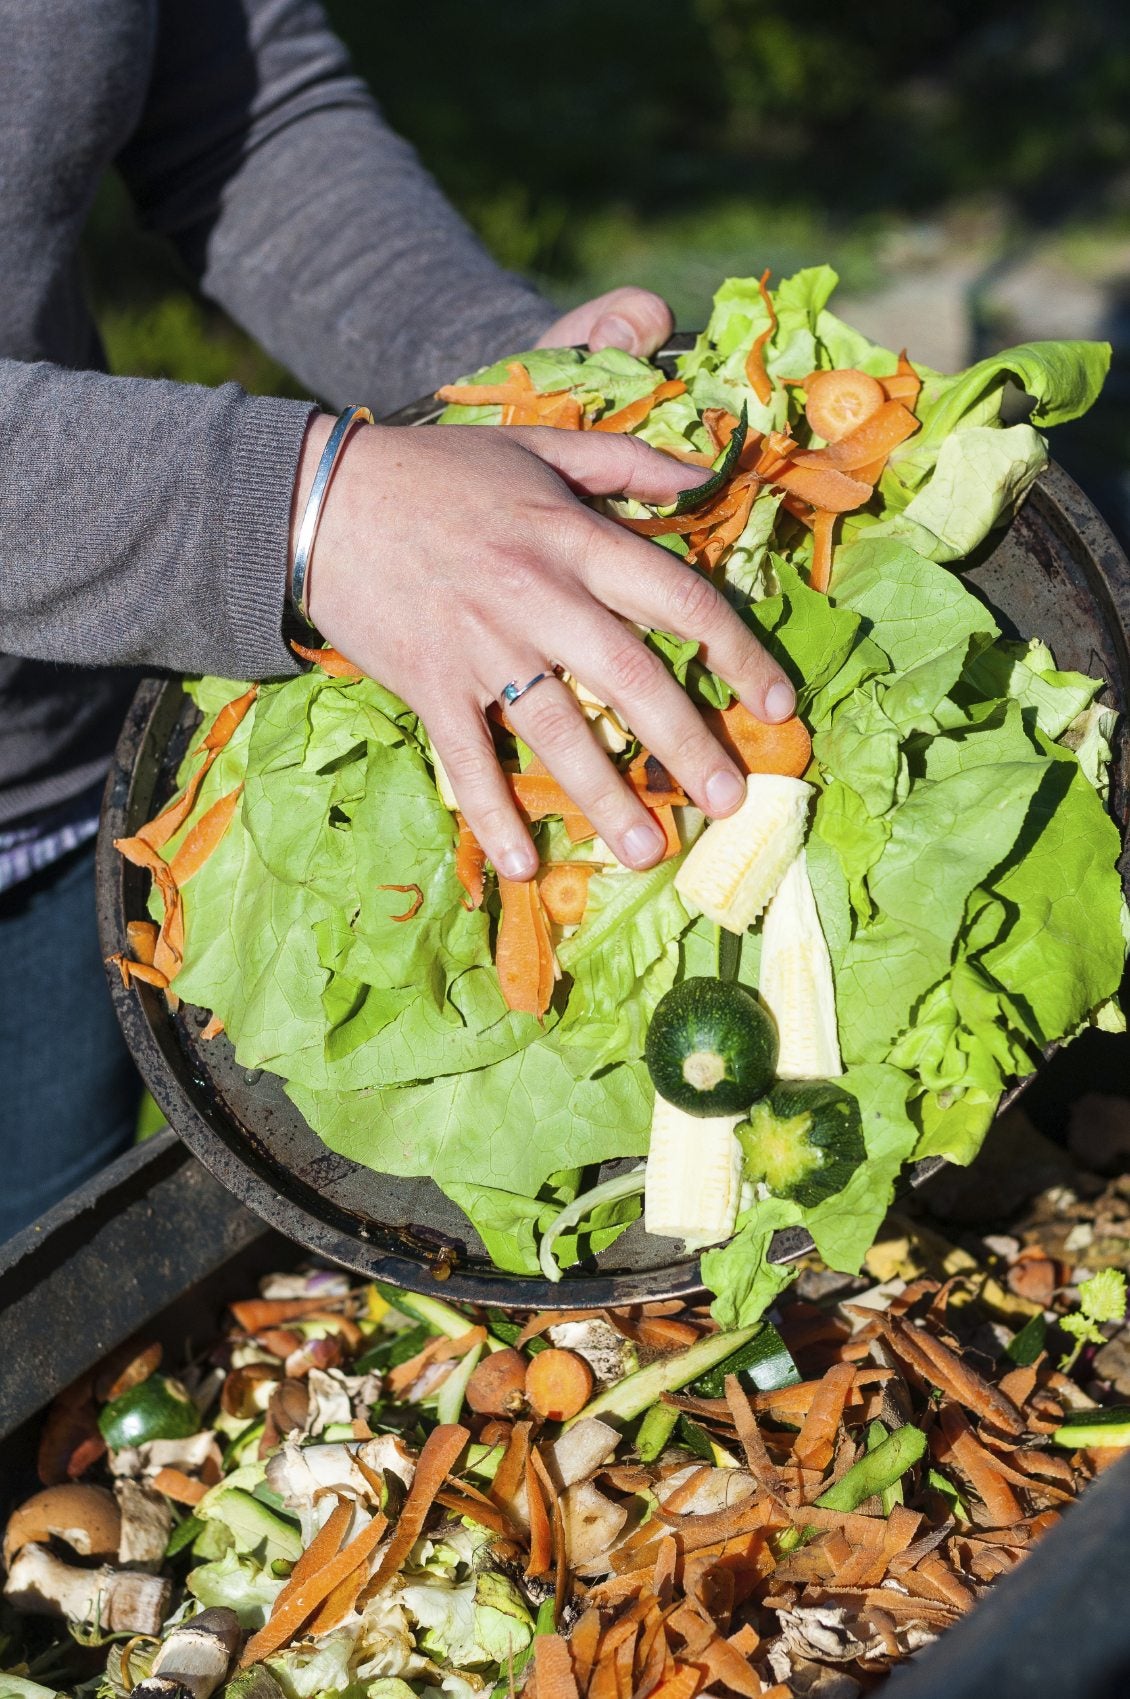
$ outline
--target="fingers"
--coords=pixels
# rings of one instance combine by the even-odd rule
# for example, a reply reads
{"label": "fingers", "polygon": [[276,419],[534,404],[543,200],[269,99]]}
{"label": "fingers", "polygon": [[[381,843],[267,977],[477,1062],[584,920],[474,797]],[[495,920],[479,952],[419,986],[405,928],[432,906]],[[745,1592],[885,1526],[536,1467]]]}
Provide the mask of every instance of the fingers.
{"label": "fingers", "polygon": [[663,832],[595,740],[571,692],[553,676],[538,685],[508,709],[508,717],[516,732],[536,753],[622,863],[637,870],[649,867],[660,859],[667,845]]}
{"label": "fingers", "polygon": [[504,877],[516,880],[530,880],[538,869],[538,855],[513,794],[499,764],[489,729],[478,707],[469,703],[462,715],[435,719],[424,715],[432,745],[449,778],[461,810],[489,860]]}
{"label": "fingers", "polygon": [[601,535],[589,554],[586,582],[594,598],[640,624],[699,642],[699,658],[731,686],[754,715],[771,724],[787,719],[795,712],[796,694],[787,674],[756,639],[729,603],[697,568],[686,565],[668,551],[642,541],[595,514],[592,521]]}
{"label": "fingers", "polygon": [[652,505],[670,505],[682,491],[695,488],[711,476],[710,469],[687,465],[653,448],[635,436],[626,434],[568,431],[542,427],[516,427],[506,432],[554,470],[576,493],[586,496],[627,496]]}
{"label": "fingers", "polygon": [[635,286],[622,286],[570,310],[549,327],[537,344],[540,348],[587,344],[593,352],[609,347],[622,349],[642,358],[652,354],[668,340],[674,327],[673,315],[666,302],[654,292]]}
{"label": "fingers", "polygon": [[730,814],[741,804],[745,793],[745,779],[739,768],[716,741],[690,699],[669,672],[660,658],[621,621],[602,609],[585,622],[583,641],[572,654],[568,638],[558,646],[562,661],[601,699],[614,708],[650,752],[657,756],[701,809],[712,815]]}

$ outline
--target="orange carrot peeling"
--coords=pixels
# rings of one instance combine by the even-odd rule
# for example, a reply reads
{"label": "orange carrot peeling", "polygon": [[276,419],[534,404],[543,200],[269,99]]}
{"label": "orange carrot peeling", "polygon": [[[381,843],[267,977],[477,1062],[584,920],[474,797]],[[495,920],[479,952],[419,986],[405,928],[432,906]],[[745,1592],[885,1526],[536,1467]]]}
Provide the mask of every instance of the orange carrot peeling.
{"label": "orange carrot peeling", "polygon": [[181,844],[170,864],[172,878],[179,889],[198,872],[218,845],[231,821],[243,789],[241,784],[214,803],[191,829]]}
{"label": "orange carrot peeling", "polygon": [[423,1529],[426,1518],[434,1500],[470,1438],[469,1431],[460,1425],[447,1423],[432,1430],[420,1454],[412,1484],[402,1509],[395,1533],[373,1577],[362,1596],[368,1598],[375,1596],[393,1575],[397,1574]]}
{"label": "orange carrot peeling", "polygon": [[419,884],[412,884],[381,884],[376,888],[403,894],[414,894],[413,899],[409,906],[404,912],[390,916],[391,921],[404,922],[413,919],[422,907],[424,900],[424,894]]}
{"label": "orange carrot peeling", "polygon": [[830,581],[834,542],[834,530],[838,515],[826,510],[816,510],[813,521],[813,551],[809,578],[810,588],[826,594]]}
{"label": "orange carrot peeling", "polygon": [[319,649],[304,646],[292,640],[290,646],[299,657],[318,666],[330,676],[345,680],[358,679],[364,676],[362,670],[330,646]]}
{"label": "orange carrot peeling", "polygon": [[[247,1642],[239,1666],[245,1668],[269,1656],[286,1644],[325,1600],[372,1555],[384,1534],[388,1522],[383,1515],[378,1515],[346,1546],[338,1551],[292,1591],[289,1584],[276,1601],[268,1622]],[[340,1507],[352,1514],[352,1505]]]}
{"label": "orange carrot peeling", "polygon": [[758,720],[740,701],[736,701],[723,711],[712,708],[703,710],[703,715],[712,733],[732,757],[747,773],[771,773],[800,777],[811,762],[811,738],[802,721],[796,715],[783,722],[769,723]]}
{"label": "orange carrot peeling", "polygon": [[502,911],[496,943],[495,963],[503,996],[510,1009],[531,1014],[540,1019],[549,1006],[556,974],[556,964],[536,881],[511,881],[500,876],[498,882]]}
{"label": "orange carrot peeling", "polygon": [[686,392],[686,384],[680,380],[666,380],[649,394],[596,421],[591,428],[596,431],[609,432],[629,432],[645,420],[656,405]]}
{"label": "orange carrot peeling", "polygon": [[456,875],[466,894],[462,905],[469,910],[481,908],[484,894],[485,853],[462,814],[457,814],[458,838],[456,847],[455,868]]}
{"label": "orange carrot peeling", "polygon": [[755,339],[747,357],[745,369],[746,378],[761,404],[767,404],[772,396],[772,383],[765,366],[763,350],[765,345],[776,329],[777,319],[772,299],[767,288],[770,272],[767,267],[759,280],[759,288],[762,301],[769,315],[769,324]]}

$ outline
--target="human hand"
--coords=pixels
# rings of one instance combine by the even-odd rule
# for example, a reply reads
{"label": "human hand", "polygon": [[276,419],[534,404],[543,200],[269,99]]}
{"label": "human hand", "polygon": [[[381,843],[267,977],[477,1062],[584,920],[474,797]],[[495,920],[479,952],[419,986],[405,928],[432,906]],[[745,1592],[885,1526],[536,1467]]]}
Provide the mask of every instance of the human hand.
{"label": "human hand", "polygon": [[674,327],[673,315],[666,302],[657,293],[634,286],[624,286],[607,292],[568,311],[544,332],[537,345],[543,347],[586,345],[594,352],[607,347],[619,348],[641,357],[650,356],[668,340]]}
{"label": "human hand", "polygon": [[[490,860],[507,878],[526,879],[537,871],[537,854],[495,753],[485,711],[511,679],[523,683],[559,663],[617,712],[707,814],[724,815],[738,808],[744,793],[744,778],[662,662],[623,621],[627,620],[699,641],[705,662],[729,682],[755,716],[777,722],[794,712],[794,692],[786,676],[704,575],[584,505],[578,496],[625,494],[659,505],[707,474],[673,461],[632,437],[536,428],[460,429],[356,428],[335,472],[318,533],[309,580],[311,618],[332,645],[406,701],[421,717],[467,819]],[[552,675],[507,710],[514,725],[624,864],[639,869],[658,862],[666,845],[657,824],[596,742],[570,690]],[[293,509],[299,515],[332,421],[318,415],[308,427]]]}

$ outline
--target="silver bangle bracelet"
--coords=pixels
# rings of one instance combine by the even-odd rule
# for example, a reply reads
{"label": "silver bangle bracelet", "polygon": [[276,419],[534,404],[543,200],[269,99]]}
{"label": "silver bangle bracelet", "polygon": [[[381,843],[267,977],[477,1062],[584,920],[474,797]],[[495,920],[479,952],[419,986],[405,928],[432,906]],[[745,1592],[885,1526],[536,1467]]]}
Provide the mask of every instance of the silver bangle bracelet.
{"label": "silver bangle bracelet", "polygon": [[308,606],[310,560],[325,498],[337,461],[351,428],[359,421],[374,424],[373,414],[368,407],[355,404],[346,407],[339,415],[323,449],[306,502],[297,535],[291,576],[290,601],[306,624],[313,628]]}

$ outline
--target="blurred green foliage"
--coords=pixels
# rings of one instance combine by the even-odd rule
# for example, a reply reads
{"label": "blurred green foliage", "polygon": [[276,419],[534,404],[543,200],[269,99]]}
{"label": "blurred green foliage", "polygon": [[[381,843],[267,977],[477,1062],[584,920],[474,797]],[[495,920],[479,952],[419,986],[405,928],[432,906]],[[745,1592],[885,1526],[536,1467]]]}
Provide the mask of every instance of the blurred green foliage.
{"label": "blurred green foliage", "polygon": [[[498,0],[486,7],[452,0],[399,8],[369,0],[326,0],[333,19],[393,124],[406,135],[503,263],[531,274],[565,303],[628,279],[656,287],[671,299],[682,324],[701,323],[711,291],[724,273],[832,260],[854,291],[874,284],[892,234],[959,202],[981,204],[1002,249],[1036,228],[1127,219],[1130,214],[1130,8],[1094,0],[878,0],[854,11],[833,0],[657,0]],[[293,389],[292,381],[213,310],[199,303],[165,251],[132,230],[124,194],[111,183],[99,201],[90,241],[91,271],[113,367],[213,382],[232,374],[253,389]]]}

